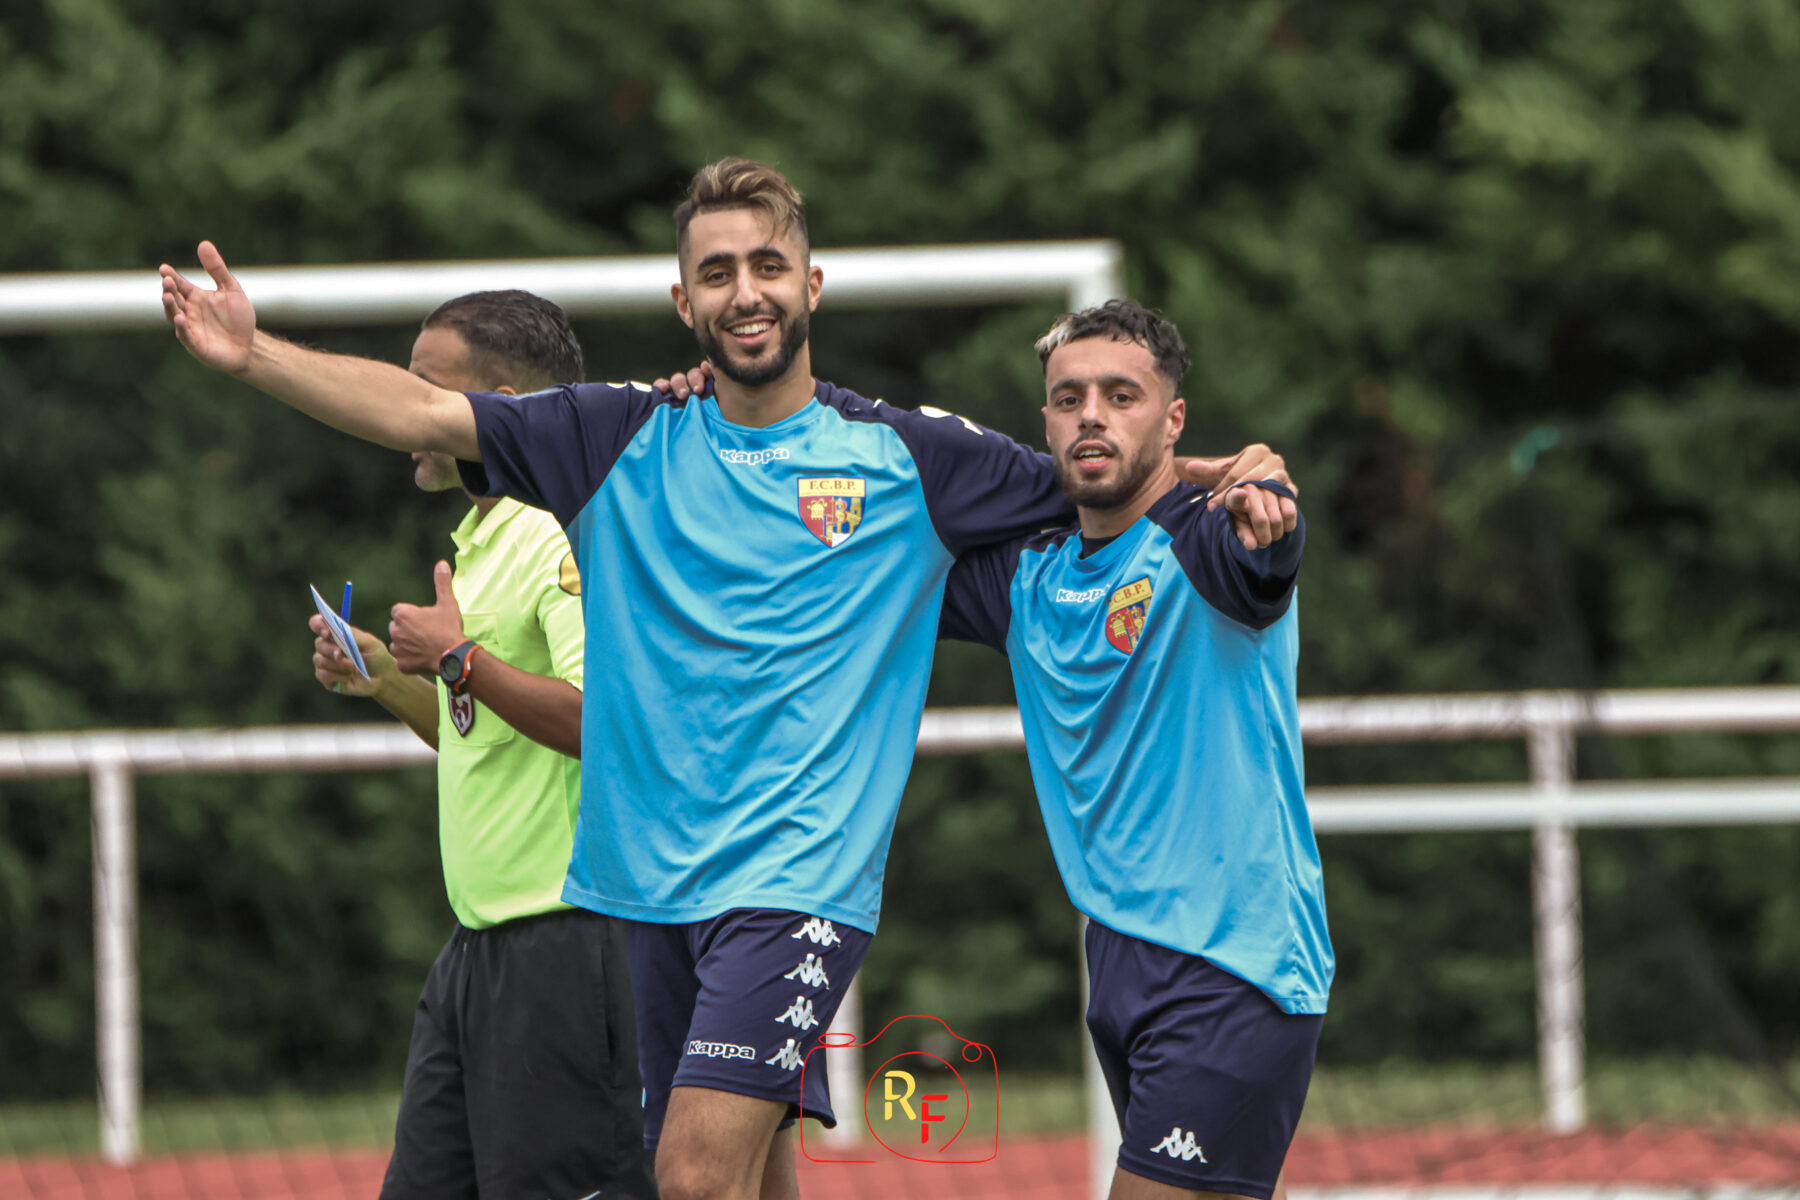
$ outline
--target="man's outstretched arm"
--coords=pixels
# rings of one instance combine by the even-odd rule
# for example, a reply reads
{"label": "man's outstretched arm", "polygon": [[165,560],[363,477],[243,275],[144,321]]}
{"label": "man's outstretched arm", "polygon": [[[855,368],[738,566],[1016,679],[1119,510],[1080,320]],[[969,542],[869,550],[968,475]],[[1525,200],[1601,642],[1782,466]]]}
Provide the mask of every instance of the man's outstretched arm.
{"label": "man's outstretched arm", "polygon": [[211,291],[187,280],[166,263],[160,267],[164,313],[184,347],[205,366],[237,377],[329,426],[390,448],[409,451],[440,451],[468,461],[481,461],[474,417],[466,396],[433,385],[392,364],[310,350],[257,329],[253,306],[210,241],[199,244],[198,259],[217,287]]}

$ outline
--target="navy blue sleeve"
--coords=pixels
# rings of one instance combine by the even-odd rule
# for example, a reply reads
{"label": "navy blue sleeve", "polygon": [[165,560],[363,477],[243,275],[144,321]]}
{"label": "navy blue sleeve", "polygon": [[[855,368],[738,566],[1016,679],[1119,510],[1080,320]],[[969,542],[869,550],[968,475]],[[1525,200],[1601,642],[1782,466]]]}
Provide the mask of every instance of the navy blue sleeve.
{"label": "navy blue sleeve", "polygon": [[1020,538],[1003,544],[977,549],[963,555],[953,564],[948,576],[940,621],[939,638],[975,642],[987,645],[1004,654],[1011,620],[1011,589],[1026,539]]}
{"label": "navy blue sleeve", "polygon": [[475,415],[482,462],[458,462],[464,486],[477,496],[511,496],[527,504],[549,510],[565,528],[575,519],[657,404],[668,402],[668,396],[633,387],[601,384],[575,384],[519,396],[490,393],[467,394]]}
{"label": "navy blue sleeve", "polygon": [[939,409],[904,410],[883,406],[884,414],[905,443],[918,468],[930,517],[939,538],[952,555],[959,557],[970,549],[999,543],[1074,520],[1074,510],[1063,495],[1049,456],[1017,443],[1006,436]]}
{"label": "navy blue sleeve", "polygon": [[[1191,497],[1185,496],[1166,507],[1160,503],[1150,516],[1170,534],[1176,556],[1194,587],[1214,608],[1230,618],[1255,629],[1264,629],[1282,617],[1290,607],[1306,537],[1303,515],[1293,532],[1261,550],[1247,550],[1237,536],[1230,515],[1223,506],[1209,513],[1205,507],[1205,493],[1194,490]],[[1293,499],[1293,493],[1278,483],[1260,481],[1250,484]]]}

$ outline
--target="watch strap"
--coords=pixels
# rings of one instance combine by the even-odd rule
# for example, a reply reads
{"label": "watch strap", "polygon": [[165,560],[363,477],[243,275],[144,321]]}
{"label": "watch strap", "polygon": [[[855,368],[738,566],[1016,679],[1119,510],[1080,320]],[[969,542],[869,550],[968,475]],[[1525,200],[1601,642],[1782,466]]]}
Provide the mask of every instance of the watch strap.
{"label": "watch strap", "polygon": [[445,675],[445,682],[450,692],[459,696],[464,694],[472,671],[472,657],[476,650],[481,649],[479,643],[469,638],[446,652],[441,661],[454,659],[460,670],[454,680]]}

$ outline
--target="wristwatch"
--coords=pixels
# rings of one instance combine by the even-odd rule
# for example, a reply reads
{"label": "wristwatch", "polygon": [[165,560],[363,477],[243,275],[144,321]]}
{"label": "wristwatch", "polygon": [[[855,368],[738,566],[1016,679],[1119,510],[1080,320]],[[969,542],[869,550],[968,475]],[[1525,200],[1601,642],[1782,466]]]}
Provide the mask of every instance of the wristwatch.
{"label": "wristwatch", "polygon": [[439,662],[438,672],[452,694],[460,695],[464,693],[472,668],[472,654],[480,645],[472,640],[466,640],[444,653]]}

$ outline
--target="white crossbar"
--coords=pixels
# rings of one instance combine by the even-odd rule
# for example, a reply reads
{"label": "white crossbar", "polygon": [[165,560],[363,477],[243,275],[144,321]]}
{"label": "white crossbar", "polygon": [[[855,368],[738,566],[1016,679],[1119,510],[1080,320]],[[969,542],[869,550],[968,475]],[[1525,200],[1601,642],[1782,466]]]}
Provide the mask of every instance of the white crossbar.
{"label": "white crossbar", "polygon": [[[554,300],[573,316],[674,311],[669,288],[679,278],[674,255],[632,257],[233,268],[254,303],[261,323],[276,327],[339,326],[375,323],[413,324],[446,299],[472,291],[520,288]],[[833,307],[899,307],[913,305],[990,304],[1053,297],[1077,308],[1120,294],[1121,249],[1115,241],[1079,241],[814,251],[813,260],[824,272],[827,301]],[[164,321],[156,272],[143,271],[0,275],[0,334],[159,328]],[[184,266],[185,277],[210,287],[203,270]]]}

